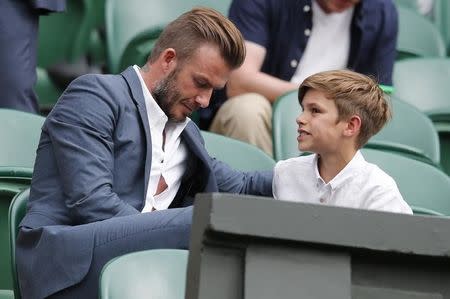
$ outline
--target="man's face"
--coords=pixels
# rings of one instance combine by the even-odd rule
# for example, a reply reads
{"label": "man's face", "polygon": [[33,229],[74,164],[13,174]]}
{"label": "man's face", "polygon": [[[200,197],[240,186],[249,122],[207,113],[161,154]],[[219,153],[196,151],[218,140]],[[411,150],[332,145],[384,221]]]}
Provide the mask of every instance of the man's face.
{"label": "man's face", "polygon": [[182,122],[195,111],[199,108],[204,108],[208,106],[213,90],[223,88],[228,79],[231,70],[227,65],[221,56],[218,49],[214,46],[205,44],[199,47],[192,56],[181,64],[178,62],[177,66],[165,77],[160,80],[155,86],[152,92],[153,97],[170,120],[178,122]]}
{"label": "man's face", "polygon": [[360,0],[317,0],[317,2],[323,10],[327,13],[337,13],[342,12],[346,10],[360,2]]}

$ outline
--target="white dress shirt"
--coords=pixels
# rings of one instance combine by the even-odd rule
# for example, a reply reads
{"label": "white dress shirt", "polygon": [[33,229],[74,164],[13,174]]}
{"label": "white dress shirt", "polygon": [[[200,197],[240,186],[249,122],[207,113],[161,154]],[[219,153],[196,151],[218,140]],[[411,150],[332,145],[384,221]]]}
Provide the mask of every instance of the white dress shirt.
{"label": "white dress shirt", "polygon": [[327,183],[321,178],[318,168],[318,157],[316,154],[298,157],[278,162],[275,167],[274,171],[273,188],[273,195],[275,199],[345,207],[401,213],[412,214],[412,210],[403,199],[394,180],[377,166],[366,161],[359,150],[353,158],[332,180]]}
{"label": "white dress shirt", "polygon": [[312,30],[306,29],[304,34],[309,36],[308,41],[295,73],[291,79],[292,83],[300,84],[307,77],[313,74],[323,71],[339,69],[343,69],[347,67],[351,39],[350,32],[351,24],[354,8],[354,6],[340,13],[325,13],[316,1],[312,1]]}
{"label": "white dress shirt", "polygon": [[[179,136],[185,128],[190,119],[186,117],[186,121],[179,123],[167,120],[168,118],[155,101],[145,84],[139,70],[139,66],[133,65],[140,81],[145,101],[151,135],[152,147],[152,160],[145,205],[142,212],[150,212],[154,209],[159,210],[167,209],[175,197],[181,184],[181,180],[186,170],[186,163],[188,152],[186,146]],[[164,191],[157,195],[155,195],[161,174],[163,177],[168,187]],[[163,151],[163,131],[165,128],[165,142]]]}

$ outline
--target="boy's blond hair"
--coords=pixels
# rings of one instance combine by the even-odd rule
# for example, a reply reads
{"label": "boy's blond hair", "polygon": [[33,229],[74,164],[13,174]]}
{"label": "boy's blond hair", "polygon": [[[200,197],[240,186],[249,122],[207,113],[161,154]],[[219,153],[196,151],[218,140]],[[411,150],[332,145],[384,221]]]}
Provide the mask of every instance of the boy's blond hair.
{"label": "boy's blond hair", "polygon": [[310,76],[304,80],[299,89],[298,98],[301,105],[304,95],[310,88],[324,93],[327,98],[335,101],[338,112],[338,121],[345,120],[349,120],[351,116],[358,115],[361,119],[361,125],[360,132],[357,139],[357,145],[359,149],[366,144],[370,137],[379,132],[392,115],[390,106],[385,97],[383,92],[375,80],[365,75],[348,70],[332,70],[318,73]]}

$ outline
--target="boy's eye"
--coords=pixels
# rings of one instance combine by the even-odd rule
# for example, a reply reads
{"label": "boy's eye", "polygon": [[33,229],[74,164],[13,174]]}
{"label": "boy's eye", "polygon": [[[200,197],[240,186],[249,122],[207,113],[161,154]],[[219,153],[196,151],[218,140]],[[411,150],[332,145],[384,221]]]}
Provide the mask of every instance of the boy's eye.
{"label": "boy's eye", "polygon": [[314,113],[320,113],[319,109],[315,108],[311,108],[311,112]]}

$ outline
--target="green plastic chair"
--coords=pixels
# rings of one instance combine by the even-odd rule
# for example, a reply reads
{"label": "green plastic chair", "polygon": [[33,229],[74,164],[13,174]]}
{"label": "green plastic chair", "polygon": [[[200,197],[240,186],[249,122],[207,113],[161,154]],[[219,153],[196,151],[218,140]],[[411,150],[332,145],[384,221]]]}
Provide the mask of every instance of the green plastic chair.
{"label": "green plastic chair", "polygon": [[441,156],[440,161],[443,168],[447,174],[450,174],[450,76],[450,58],[419,58],[396,62],[394,67],[393,80],[395,88],[394,96],[413,105],[430,117],[438,131],[441,149],[440,150]]}
{"label": "green plastic chair", "polygon": [[[438,166],[440,162],[440,154],[439,139],[436,131],[431,121],[415,107],[392,97],[392,107],[394,115],[392,120],[376,135],[372,137],[366,147],[375,148],[396,152]],[[298,102],[297,91],[292,91],[281,96],[275,103],[273,110],[272,126],[273,134],[274,156],[277,161],[299,156],[303,153],[298,150],[296,119],[302,110]]]}
{"label": "green plastic chair", "polygon": [[[187,1],[171,0],[148,1],[146,0],[130,0],[126,1],[118,0],[107,0],[105,6],[105,12],[107,43],[107,62],[110,72],[117,73],[121,71],[124,65],[121,61],[128,44],[138,35],[148,34],[148,32],[156,32],[157,36],[150,34],[150,42],[158,36],[160,31],[170,22],[178,17],[178,16],[196,6],[203,6],[212,7],[226,15],[231,0],[218,1],[208,0],[185,0]],[[152,44],[144,46],[146,58],[152,49]],[[131,59],[126,58],[128,62]]]}
{"label": "green plastic chair", "polygon": [[446,48],[444,40],[436,26],[429,20],[415,11],[411,9],[400,6],[398,7],[399,19],[399,29],[396,49],[398,54],[397,57],[398,60],[412,57],[446,57]]}
{"label": "green plastic chair", "polygon": [[278,161],[287,159],[301,155],[302,153],[298,148],[297,136],[298,136],[296,119],[302,111],[302,109],[298,101],[298,91],[296,90],[284,94],[277,99],[273,105],[272,128],[273,150],[275,160]]}
{"label": "green plastic chair", "polygon": [[20,192],[29,186],[26,184],[20,184],[0,181],[0,290],[13,290],[13,278],[11,274],[11,261],[10,246],[8,224],[8,212],[12,199]]}
{"label": "green plastic chair", "polygon": [[205,146],[210,156],[226,163],[234,169],[244,171],[271,170],[275,167],[275,161],[263,151],[256,147],[250,144],[231,138],[221,135],[205,131],[200,131],[205,141]]}
{"label": "green plastic chair", "polygon": [[440,147],[438,134],[433,124],[429,118],[415,107],[403,101],[391,96],[391,101],[393,113],[393,117],[378,134],[374,135],[369,141],[366,147],[383,149],[384,150],[397,152],[425,162],[440,166]]}
{"label": "green plastic chair", "polygon": [[9,208],[8,217],[9,242],[10,248],[10,261],[13,284],[14,295],[15,299],[20,299],[21,297],[17,273],[15,258],[15,250],[16,246],[15,241],[16,241],[19,229],[19,225],[21,221],[25,215],[26,211],[26,206],[29,199],[29,194],[30,190],[27,188],[21,192],[16,195],[13,199]]}
{"label": "green plastic chair", "polygon": [[165,299],[180,299],[184,298],[186,282],[186,275],[188,255],[188,250],[164,249],[150,250],[131,253],[115,258],[106,264],[103,269],[100,278],[100,299],[121,299],[125,298],[142,299],[146,298]]}
{"label": "green plastic chair", "polygon": [[366,160],[375,164],[382,169],[395,180],[404,199],[408,204],[416,208],[418,214],[430,214],[430,211],[438,214],[450,215],[450,178],[441,170],[426,163],[416,160],[394,153],[378,150],[364,148],[362,153]]}
{"label": "green plastic chair", "polygon": [[36,152],[42,126],[45,119],[41,116],[19,111],[7,109],[0,109],[0,118],[1,122],[0,131],[0,140],[2,140],[2,146],[0,146],[0,252],[2,256],[0,259],[0,289],[12,289],[12,279],[10,273],[9,235],[7,227],[8,211],[12,198],[19,192],[26,188],[30,185]]}
{"label": "green plastic chair", "polygon": [[8,109],[0,109],[0,118],[1,122],[0,131],[0,140],[2,140],[2,144],[0,147],[0,169],[7,166],[10,167],[33,168],[36,155],[36,151],[40,137],[41,129],[45,119],[44,117],[29,113]]}

